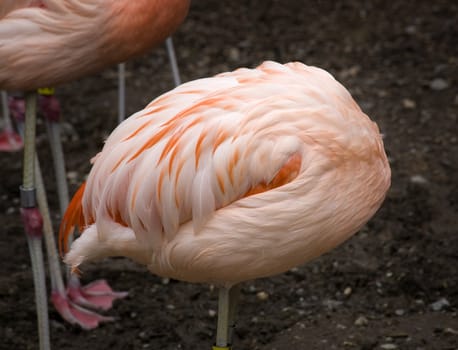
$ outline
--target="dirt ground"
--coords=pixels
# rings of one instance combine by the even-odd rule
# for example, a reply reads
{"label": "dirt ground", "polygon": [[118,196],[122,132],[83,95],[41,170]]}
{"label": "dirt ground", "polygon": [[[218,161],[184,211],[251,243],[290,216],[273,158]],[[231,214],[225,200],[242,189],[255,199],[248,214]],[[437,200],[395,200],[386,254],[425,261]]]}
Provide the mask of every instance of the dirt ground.
{"label": "dirt ground", "polygon": [[[297,268],[279,276],[244,283],[234,349],[268,350],[299,349],[362,349],[458,350],[458,121],[458,4],[454,1],[285,1],[265,0],[237,1],[195,0],[188,17],[174,37],[182,78],[186,81],[243,66],[252,67],[267,59],[283,62],[297,60],[327,69],[349,89],[362,108],[381,128],[392,168],[392,186],[381,210],[360,232],[340,247],[305,266]],[[117,319],[92,331],[83,331],[64,322],[50,304],[50,318],[53,349],[209,349],[215,338],[217,292],[210,286],[171,281],[167,285],[144,268],[124,259],[111,259],[84,267],[84,282],[104,277],[118,290],[129,291],[129,297],[117,303],[109,313]],[[0,349],[37,349],[36,317],[29,256],[17,207],[21,172],[21,154],[0,154],[0,217],[2,231],[0,238]],[[117,115],[117,70],[113,68],[97,75],[79,80],[58,89],[65,117],[64,145],[72,193],[89,170],[89,160],[101,147],[104,139],[115,126]],[[165,48],[160,46],[147,55],[128,63],[128,114],[144,107],[147,102],[173,86]],[[49,150],[42,121],[38,126],[38,141],[56,229],[59,223],[58,206]]]}

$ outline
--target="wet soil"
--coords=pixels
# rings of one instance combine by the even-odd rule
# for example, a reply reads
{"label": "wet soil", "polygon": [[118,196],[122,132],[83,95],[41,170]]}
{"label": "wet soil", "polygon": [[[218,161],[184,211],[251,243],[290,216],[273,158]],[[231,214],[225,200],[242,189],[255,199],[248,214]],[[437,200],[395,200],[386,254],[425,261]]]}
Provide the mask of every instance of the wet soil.
{"label": "wet soil", "polygon": [[[349,349],[458,350],[458,120],[458,4],[453,1],[276,1],[270,0],[232,1],[200,0],[193,3],[186,21],[174,37],[182,78],[186,81],[243,66],[252,67],[267,59],[283,62],[295,60],[327,69],[347,87],[364,110],[381,128],[392,168],[392,186],[382,208],[360,232],[340,247],[308,264],[278,276],[245,283],[242,288],[241,305],[235,336],[235,349]],[[109,313],[117,319],[90,332],[65,323],[49,305],[53,349],[209,349],[215,338],[217,291],[210,286],[163,280],[130,261],[117,258],[85,266],[83,281],[106,278],[115,289],[130,292],[129,298],[118,302]],[[2,230],[0,237],[0,349],[37,349],[37,331],[30,263],[18,209],[18,188],[21,176],[21,158],[19,154],[1,154],[0,215]],[[89,160],[100,148],[117,121],[117,86],[116,67],[58,88],[65,118],[64,141],[71,191],[75,190],[89,169]],[[128,113],[141,109],[150,100],[173,86],[165,47],[158,47],[149,54],[128,63]],[[49,149],[43,125],[40,121],[38,143],[56,229],[59,223],[58,204]]]}

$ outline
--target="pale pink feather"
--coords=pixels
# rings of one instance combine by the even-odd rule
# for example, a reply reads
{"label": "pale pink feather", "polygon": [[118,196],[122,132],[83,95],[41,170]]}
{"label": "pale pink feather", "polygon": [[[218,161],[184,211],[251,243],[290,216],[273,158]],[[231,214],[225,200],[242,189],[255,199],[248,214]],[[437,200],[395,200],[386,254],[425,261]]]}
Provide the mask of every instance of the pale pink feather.
{"label": "pale pink feather", "polygon": [[177,28],[187,14],[190,0],[45,0],[15,1],[7,0],[0,3],[0,89],[13,90],[29,90],[63,83],[97,71],[107,66],[124,61],[131,57],[141,54],[152,47],[160,43]]}

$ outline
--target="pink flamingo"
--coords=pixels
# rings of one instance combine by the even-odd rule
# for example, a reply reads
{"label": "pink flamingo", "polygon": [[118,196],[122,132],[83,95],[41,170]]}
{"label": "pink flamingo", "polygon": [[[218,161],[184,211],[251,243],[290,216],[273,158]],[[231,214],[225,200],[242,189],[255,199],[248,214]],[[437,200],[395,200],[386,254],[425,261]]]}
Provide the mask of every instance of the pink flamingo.
{"label": "pink flamingo", "polygon": [[[97,71],[105,67],[144,53],[152,47],[162,42],[176,29],[186,16],[190,0],[140,0],[136,1],[122,0],[3,0],[0,7],[0,89],[32,91],[44,86],[55,86]],[[50,349],[43,261],[41,249],[42,228],[45,228],[45,239],[50,264],[52,287],[52,299],[58,311],[67,321],[78,324],[85,328],[94,328],[100,321],[109,320],[70,301],[62,280],[46,199],[34,146],[36,97],[32,92],[27,94],[24,139],[24,177],[21,189],[21,209],[31,254],[37,302],[37,308],[40,337],[40,349]],[[69,282],[77,285],[68,293],[81,305],[108,308],[113,299],[125,295],[112,292],[108,285],[104,282],[80,289],[78,280],[74,278]],[[51,97],[40,98],[49,114],[55,112],[56,102]],[[43,215],[37,211],[37,202]]]}
{"label": "pink flamingo", "polygon": [[61,248],[66,251],[68,237],[76,226],[84,230],[64,258],[75,272],[82,263],[110,256],[125,256],[147,266],[150,271],[160,276],[191,282],[213,283],[220,287],[217,335],[215,349],[230,349],[238,283],[248,280],[278,274],[325,253],[350,237],[367,222],[380,206],[390,185],[390,169],[378,128],[361,110],[346,89],[324,70],[299,63],[282,64],[266,62],[255,69],[244,69],[186,83],[159,97],[119,125],[108,138],[101,152],[92,159],[93,166],[86,181],[75,194],[61,223],[60,236]]}

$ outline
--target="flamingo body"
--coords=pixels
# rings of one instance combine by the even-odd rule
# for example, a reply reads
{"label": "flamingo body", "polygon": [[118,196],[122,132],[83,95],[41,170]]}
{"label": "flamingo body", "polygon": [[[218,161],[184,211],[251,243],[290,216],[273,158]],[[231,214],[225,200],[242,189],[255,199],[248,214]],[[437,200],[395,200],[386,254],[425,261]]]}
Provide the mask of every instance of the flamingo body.
{"label": "flamingo body", "polygon": [[107,140],[103,149],[93,160],[93,166],[87,180],[74,197],[64,217],[60,234],[63,242],[76,224],[85,227],[84,232],[73,244],[65,259],[74,269],[84,262],[108,256],[126,256],[148,266],[150,271],[159,275],[192,282],[208,282],[229,286],[245,280],[277,274],[304,263],[335,247],[356,232],[379,208],[390,185],[390,170],[378,127],[360,109],[346,89],[324,70],[299,63],[280,64],[266,61],[256,69],[244,69],[186,83],[152,101],[145,109],[133,115],[117,127]]}
{"label": "flamingo body", "polygon": [[11,90],[30,90],[45,86],[53,86],[79,78],[84,75],[96,72],[107,66],[121,62],[145,52],[152,47],[163,42],[167,36],[176,29],[186,16],[189,5],[189,0],[53,0],[23,0],[16,1],[6,0],[0,7],[0,56],[2,60],[0,67],[0,89]]}

